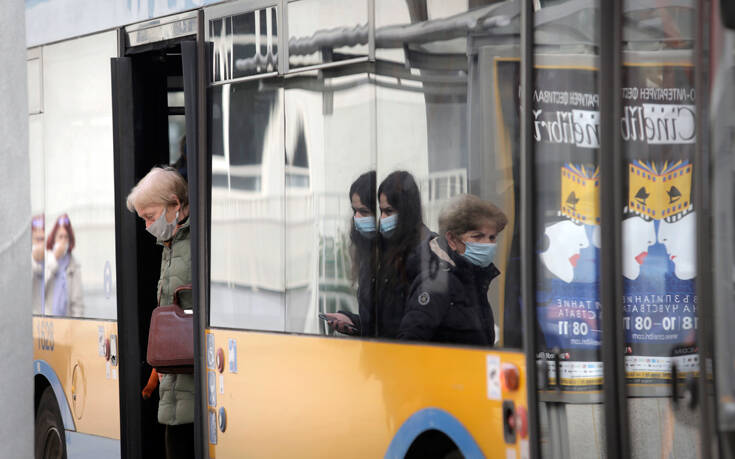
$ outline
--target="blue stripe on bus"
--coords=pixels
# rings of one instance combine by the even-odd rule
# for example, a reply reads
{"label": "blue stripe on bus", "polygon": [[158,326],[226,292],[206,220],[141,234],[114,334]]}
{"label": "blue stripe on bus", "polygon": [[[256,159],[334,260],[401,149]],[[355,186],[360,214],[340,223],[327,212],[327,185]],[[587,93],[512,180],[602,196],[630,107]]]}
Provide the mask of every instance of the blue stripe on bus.
{"label": "blue stripe on bus", "polygon": [[65,430],[75,430],[75,426],[68,402],[65,395],[61,384],[55,372],[47,362],[43,360],[35,360],[33,364],[34,371],[34,375],[41,375],[45,377],[53,389],[61,415]]}
{"label": "blue stripe on bus", "polygon": [[415,413],[403,423],[392,440],[385,455],[387,459],[394,459],[404,458],[408,450],[419,435],[428,430],[437,430],[448,436],[457,446],[465,458],[483,458],[484,456],[478,445],[464,426],[454,417],[446,411],[436,408],[426,408]]}

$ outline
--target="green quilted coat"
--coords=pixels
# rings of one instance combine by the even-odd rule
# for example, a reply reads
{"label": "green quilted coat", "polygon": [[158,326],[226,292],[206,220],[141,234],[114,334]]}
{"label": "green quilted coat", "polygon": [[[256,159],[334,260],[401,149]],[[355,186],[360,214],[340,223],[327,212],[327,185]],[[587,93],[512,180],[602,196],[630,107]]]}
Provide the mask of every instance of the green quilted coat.
{"label": "green quilted coat", "polygon": [[[191,265],[190,226],[188,218],[179,228],[171,241],[164,243],[161,264],[161,272],[158,284],[158,300],[160,305],[172,304],[174,291],[179,286],[191,283]],[[167,425],[177,425],[190,423],[194,422],[194,379],[192,374],[163,374],[159,388],[160,399],[158,410],[158,422]],[[192,309],[192,297],[190,292],[183,292],[179,295],[181,308]]]}

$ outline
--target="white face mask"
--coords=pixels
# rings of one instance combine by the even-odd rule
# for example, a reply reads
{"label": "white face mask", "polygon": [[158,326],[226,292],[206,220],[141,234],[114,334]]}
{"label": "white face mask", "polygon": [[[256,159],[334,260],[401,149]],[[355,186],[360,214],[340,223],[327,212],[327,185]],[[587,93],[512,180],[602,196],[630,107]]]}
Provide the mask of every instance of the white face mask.
{"label": "white face mask", "polygon": [[52,251],[55,253],[57,249],[58,249],[60,244],[62,244],[64,245],[64,249],[62,255],[61,253],[61,257],[62,257],[68,253],[68,243],[62,243],[64,242],[58,243],[60,242],[55,242]]}
{"label": "white face mask", "polygon": [[158,219],[146,229],[152,235],[159,241],[167,241],[172,237],[178,221],[179,213],[177,210],[174,220],[170,223],[165,219],[166,211],[164,206],[164,210]]}

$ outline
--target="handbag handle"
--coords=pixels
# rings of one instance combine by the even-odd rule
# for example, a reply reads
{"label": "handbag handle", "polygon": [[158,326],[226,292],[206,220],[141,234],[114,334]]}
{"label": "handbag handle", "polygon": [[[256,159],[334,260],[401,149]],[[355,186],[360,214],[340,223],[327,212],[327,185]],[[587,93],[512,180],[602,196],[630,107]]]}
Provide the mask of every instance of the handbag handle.
{"label": "handbag handle", "polygon": [[186,284],[180,286],[175,289],[173,296],[173,304],[175,304],[180,307],[179,300],[179,292],[181,291],[188,290],[192,291],[192,284]]}

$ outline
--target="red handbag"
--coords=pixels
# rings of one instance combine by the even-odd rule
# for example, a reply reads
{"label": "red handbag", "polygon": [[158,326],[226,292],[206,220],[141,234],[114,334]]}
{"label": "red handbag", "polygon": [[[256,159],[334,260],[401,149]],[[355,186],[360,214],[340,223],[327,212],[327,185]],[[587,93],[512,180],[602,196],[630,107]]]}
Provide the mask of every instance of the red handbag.
{"label": "red handbag", "polygon": [[192,289],[192,284],[179,286],[175,291],[173,297],[173,304],[156,307],[153,311],[150,324],[147,352],[147,362],[160,373],[193,373],[194,358],[193,347],[193,315],[185,313],[179,304],[179,292]]}

